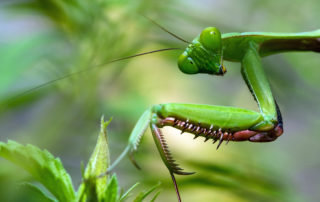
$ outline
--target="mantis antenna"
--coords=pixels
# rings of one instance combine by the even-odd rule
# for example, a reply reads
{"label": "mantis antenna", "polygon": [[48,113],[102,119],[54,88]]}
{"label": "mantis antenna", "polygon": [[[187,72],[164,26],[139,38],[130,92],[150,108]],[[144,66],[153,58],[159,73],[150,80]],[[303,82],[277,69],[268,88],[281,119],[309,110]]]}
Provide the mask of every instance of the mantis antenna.
{"label": "mantis antenna", "polygon": [[155,25],[172,36],[179,40],[188,44],[189,44],[191,43],[186,40],[171,32],[162,26],[157,23],[151,19],[141,14],[141,15],[150,21]]}
{"label": "mantis antenna", "polygon": [[136,57],[154,53],[159,52],[174,50],[181,50],[181,48],[167,48],[163,49],[160,49],[146,52],[140,53],[133,55],[121,58],[120,58],[103,63],[92,67],[86,68],[82,70],[78,71],[68,74],[65,75],[49,81],[41,84],[35,87],[21,93],[13,97],[12,99],[18,98],[25,95],[44,87],[45,87],[51,84],[64,79],[87,72],[87,71],[97,69],[98,67],[102,67],[109,64],[120,61],[125,60]]}
{"label": "mantis antenna", "polygon": [[[140,53],[133,55],[109,61],[92,67],[86,68],[82,70],[71,73],[65,75],[49,81],[36,86],[13,97],[12,99],[15,99],[30,93],[39,89],[50,85],[58,81],[68,78],[72,76],[78,75],[88,71],[91,70],[116,62],[129,59],[136,57],[154,53],[159,52],[174,50],[183,50],[180,48],[163,48],[165,49],[160,49],[146,52]],[[151,19],[141,14],[144,17],[163,30],[177,39],[183,42],[190,44],[191,43],[187,41],[166,29]]]}

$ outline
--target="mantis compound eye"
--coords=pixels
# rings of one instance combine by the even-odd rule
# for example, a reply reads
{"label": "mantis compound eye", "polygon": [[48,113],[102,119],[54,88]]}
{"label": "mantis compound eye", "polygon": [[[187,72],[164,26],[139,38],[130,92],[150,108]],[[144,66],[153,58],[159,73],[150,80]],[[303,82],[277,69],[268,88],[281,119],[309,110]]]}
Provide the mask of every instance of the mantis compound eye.
{"label": "mantis compound eye", "polygon": [[221,54],[222,47],[221,40],[221,34],[219,30],[217,28],[213,27],[207,27],[201,32],[199,40],[200,42],[205,48],[215,52],[215,53],[220,54]]}
{"label": "mantis compound eye", "polygon": [[185,52],[179,56],[178,62],[178,66],[180,70],[184,73],[189,74],[195,74],[199,72],[199,70],[197,66],[191,57],[188,56],[186,52]]}

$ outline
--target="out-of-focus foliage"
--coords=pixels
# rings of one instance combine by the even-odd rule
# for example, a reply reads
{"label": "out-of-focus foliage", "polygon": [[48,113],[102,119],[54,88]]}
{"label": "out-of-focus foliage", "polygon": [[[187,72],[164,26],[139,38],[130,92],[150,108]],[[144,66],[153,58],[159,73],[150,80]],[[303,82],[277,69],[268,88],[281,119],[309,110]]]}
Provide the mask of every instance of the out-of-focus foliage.
{"label": "out-of-focus foliage", "polygon": [[[242,1],[203,0],[199,1],[95,0],[63,0],[55,1],[31,0],[19,1],[11,0],[0,4],[0,140],[12,139],[24,143],[30,143],[47,149],[61,158],[77,186],[81,181],[80,162],[88,159],[96,139],[94,133],[97,121],[102,113],[114,118],[109,127],[110,133],[109,145],[113,154],[120,153],[125,146],[129,134],[135,123],[146,108],[157,103],[175,102],[225,105],[256,109],[256,105],[240,75],[239,64],[226,62],[228,73],[223,78],[204,75],[185,75],[179,72],[176,62],[179,52],[160,53],[119,62],[63,80],[19,97],[15,96],[48,80],[139,52],[171,47],[185,47],[185,45],[162,31],[139,14],[144,14],[183,38],[190,41],[206,26],[216,26],[223,32],[261,31],[272,32],[297,32],[313,30],[320,28],[320,5],[318,0]],[[210,145],[187,135],[179,136],[178,131],[165,129],[166,138],[175,157],[182,166],[196,171],[195,176],[177,176],[183,201],[319,201],[320,178],[318,172],[320,168],[319,154],[320,79],[319,54],[308,52],[304,53],[287,53],[264,58],[263,63],[284,119],[285,133],[275,142],[264,144],[242,143],[230,143],[217,151]],[[143,169],[140,173],[127,161],[122,162],[117,170],[120,185],[127,188],[138,180],[148,187],[162,180],[162,190],[159,201],[175,201],[176,197],[167,171],[162,162],[148,133],[138,153],[137,159]],[[0,161],[0,192],[15,179],[27,178],[22,173],[20,177],[12,174],[14,170],[6,163]],[[17,201],[27,195],[30,191],[21,191]]]}

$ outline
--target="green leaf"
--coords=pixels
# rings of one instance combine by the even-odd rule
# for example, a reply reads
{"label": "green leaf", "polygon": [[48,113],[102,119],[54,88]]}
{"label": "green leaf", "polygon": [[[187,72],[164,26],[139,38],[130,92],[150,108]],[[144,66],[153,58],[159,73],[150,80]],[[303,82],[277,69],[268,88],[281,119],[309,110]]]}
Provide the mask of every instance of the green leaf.
{"label": "green leaf", "polygon": [[96,197],[100,202],[104,198],[105,192],[107,186],[108,176],[105,174],[107,170],[110,163],[109,151],[108,147],[107,134],[107,127],[109,123],[110,123],[112,119],[104,123],[104,119],[102,116],[101,121],[101,129],[98,138],[97,143],[93,152],[86,167],[83,178],[84,178],[84,182],[79,188],[78,193],[78,197],[79,201],[94,200],[92,199]]}
{"label": "green leaf", "polygon": [[[93,152],[87,165],[86,170],[84,176],[85,178],[90,177],[96,177],[101,175],[101,174],[106,172],[109,166],[110,162],[110,158],[108,146],[107,135],[107,130],[106,130],[108,125],[111,121],[112,119],[106,122],[104,122],[104,118],[102,116],[101,121],[101,128],[97,142],[96,146]],[[99,177],[99,179],[97,179],[97,192],[100,196],[100,194],[104,194],[103,192],[106,186],[107,176],[107,175],[103,177]]]}
{"label": "green leaf", "polygon": [[111,178],[110,180],[109,178],[108,184],[105,191],[105,195],[102,201],[107,202],[118,202],[120,197],[119,198],[118,189],[118,183],[115,173]]}
{"label": "green leaf", "polygon": [[20,185],[27,187],[30,191],[34,192],[37,196],[39,196],[40,199],[41,197],[41,201],[44,202],[54,202],[58,201],[53,199],[44,192],[37,186],[31,183],[23,183]]}
{"label": "green leaf", "polygon": [[96,190],[96,182],[97,178],[96,177],[93,177],[85,179],[83,184],[79,187],[79,192],[78,190],[77,197],[78,197],[77,201],[82,202],[97,202],[99,201]]}
{"label": "green leaf", "polygon": [[129,198],[129,194],[133,191],[132,190],[138,186],[140,184],[138,182],[132,186],[121,196],[120,201],[124,201],[128,196]]}
{"label": "green leaf", "polygon": [[75,195],[71,179],[69,175],[65,170],[59,158],[54,158],[54,156],[46,150],[42,150],[32,145],[25,146],[13,141],[8,141],[7,144],[0,141],[0,156],[14,163],[24,169],[32,175],[35,179],[41,183],[60,201],[75,201]]}
{"label": "green leaf", "polygon": [[[141,202],[149,195],[160,186],[161,183],[160,182],[148,190],[144,192],[140,192],[136,198],[135,198],[134,202]],[[157,192],[155,197],[157,197],[158,193]]]}
{"label": "green leaf", "polygon": [[160,193],[160,191],[156,192],[156,193],[153,198],[152,198],[150,202],[154,202],[159,195]]}

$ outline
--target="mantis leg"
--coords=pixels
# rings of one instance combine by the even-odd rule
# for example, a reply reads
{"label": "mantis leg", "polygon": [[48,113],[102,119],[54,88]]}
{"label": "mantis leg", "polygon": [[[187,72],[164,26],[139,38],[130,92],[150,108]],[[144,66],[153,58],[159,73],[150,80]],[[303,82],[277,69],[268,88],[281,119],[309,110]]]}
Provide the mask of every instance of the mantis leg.
{"label": "mantis leg", "polygon": [[247,132],[242,132],[261,122],[263,118],[260,113],[253,111],[239,108],[219,106],[202,105],[188,104],[170,103],[168,104],[164,104],[156,105],[149,109],[142,115],[131,133],[129,140],[128,145],[124,151],[120,156],[108,170],[109,173],[126,154],[129,154],[131,160],[136,167],[139,168],[136,163],[133,157],[134,152],[137,150],[142,136],[149,125],[151,129],[154,140],[160,155],[164,163],[168,169],[173,180],[179,201],[181,200],[174,174],[185,175],[194,174],[190,172],[184,172],[175,162],[169,150],[164,137],[160,129],[166,126],[174,127],[184,132],[188,132],[194,134],[196,138],[200,136],[205,137],[205,141],[211,139],[215,142],[219,141],[218,148],[224,140],[239,141],[246,140],[245,136],[257,134],[258,133],[253,131]]}
{"label": "mantis leg", "polygon": [[158,149],[160,155],[164,163],[168,169],[172,178],[177,194],[179,202],[181,200],[174,174],[183,175],[189,175],[194,173],[192,172],[184,172],[175,162],[169,150],[164,137],[160,129],[166,126],[174,127],[184,132],[188,132],[194,134],[196,138],[200,136],[204,137],[206,141],[213,140],[213,143],[219,141],[217,148],[218,148],[224,140],[229,141],[242,141],[247,140],[258,135],[261,136],[261,131],[255,131],[251,129],[258,126],[265,121],[261,113],[245,109],[232,107],[205,105],[171,103],[166,104],[156,105],[146,111],[141,117],[133,130],[129,139],[129,143],[123,154],[122,154],[110,168],[109,171],[125,156],[125,154],[129,153],[130,158],[134,164],[139,168],[134,160],[133,155],[137,149],[142,136],[149,125],[152,131],[153,138]]}
{"label": "mantis leg", "polygon": [[260,113],[263,117],[263,121],[251,129],[262,132],[261,134],[251,138],[251,141],[262,142],[269,141],[273,141],[283,133],[283,125],[282,120],[281,113],[277,104],[274,98],[273,98],[269,83],[265,74],[261,63],[261,59],[258,53],[258,47],[254,44],[251,43],[242,60],[241,67],[241,72],[244,79],[250,91],[254,98],[257,102],[260,110]]}
{"label": "mantis leg", "polygon": [[150,125],[155,143],[162,159],[169,171],[176,189],[178,200],[181,201],[174,174],[185,175],[194,174],[189,172],[185,172],[176,164],[171,155],[161,130],[164,126],[170,126],[179,129],[183,132],[194,134],[196,138],[200,136],[204,137],[205,141],[212,139],[214,143],[219,141],[217,149],[225,139],[227,141],[238,141],[265,142],[273,141],[282,134],[283,130],[281,114],[277,105],[272,95],[269,84],[262,67],[260,57],[254,43],[250,45],[243,58],[241,70],[244,79],[259,107],[260,112],[240,108],[221,106],[206,105],[186,104],[173,103],[156,105],[146,111],[141,117],[137,123],[130,136],[128,145],[123,153],[110,168],[109,172],[128,152],[135,165],[139,168],[133,158],[133,154],[137,149],[141,138],[148,126]]}

